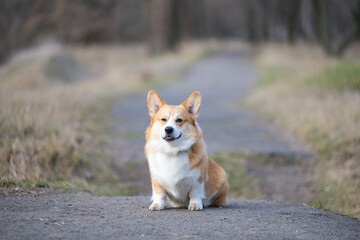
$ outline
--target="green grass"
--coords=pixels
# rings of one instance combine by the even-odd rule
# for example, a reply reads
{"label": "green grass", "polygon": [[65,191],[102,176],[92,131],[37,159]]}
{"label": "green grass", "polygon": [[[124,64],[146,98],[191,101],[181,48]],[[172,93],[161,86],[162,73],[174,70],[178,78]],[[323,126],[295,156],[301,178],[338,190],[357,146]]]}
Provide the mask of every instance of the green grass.
{"label": "green grass", "polygon": [[325,207],[323,203],[320,201],[316,202],[315,201],[312,205],[313,208],[315,208],[325,211],[331,211],[330,209]]}
{"label": "green grass", "polygon": [[360,219],[360,214],[359,216],[360,208],[360,201],[359,197],[360,189],[360,182],[356,179],[343,179],[340,181],[330,179],[327,177],[320,177],[314,186],[313,193],[314,191],[314,201],[318,202],[319,201],[323,203],[329,211],[339,212],[343,214],[349,215]]}
{"label": "green grass", "polygon": [[325,69],[316,74],[312,76],[308,79],[309,83],[315,86],[329,89],[334,90],[351,90],[360,91],[360,62],[343,62],[332,66],[326,67]]}
{"label": "green grass", "polygon": [[212,156],[212,159],[225,169],[227,174],[230,186],[230,197],[249,199],[264,199],[261,193],[260,184],[260,180],[258,179],[249,177],[246,172],[245,163],[246,159],[245,158],[246,154],[241,153],[220,152]]}
{"label": "green grass", "polygon": [[[313,202],[320,202],[328,209],[355,217],[360,218],[360,203],[359,199],[360,187],[360,132],[356,129],[360,129],[360,100],[359,96],[360,84],[360,65],[358,61],[339,61],[335,63],[331,61],[327,64],[316,65],[311,53],[308,58],[304,57],[298,61],[293,57],[291,63],[286,62],[278,63],[275,68],[270,61],[266,64],[260,64],[261,78],[259,85],[246,100],[245,105],[251,109],[255,109],[267,119],[308,144],[315,154],[313,169],[315,174],[312,180],[313,192]],[[288,69],[295,69],[292,71],[288,72]],[[315,63],[310,66],[309,62]]]}
{"label": "green grass", "polygon": [[51,182],[46,180],[41,179],[31,180],[26,179],[20,180],[12,178],[10,178],[0,177],[0,193],[3,192],[8,192],[16,189],[33,190],[38,191],[43,190],[45,189],[50,191],[55,190],[60,190],[64,192],[68,192],[70,190],[84,190],[85,186],[81,184],[73,183],[68,181],[60,180]]}

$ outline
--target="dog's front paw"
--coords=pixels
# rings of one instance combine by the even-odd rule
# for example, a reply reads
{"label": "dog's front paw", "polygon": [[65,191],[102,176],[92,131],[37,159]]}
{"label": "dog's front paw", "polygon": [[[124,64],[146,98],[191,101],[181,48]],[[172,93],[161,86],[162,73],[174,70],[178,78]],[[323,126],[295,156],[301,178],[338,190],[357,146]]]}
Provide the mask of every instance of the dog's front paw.
{"label": "dog's front paw", "polygon": [[161,204],[153,202],[149,208],[150,211],[158,211],[163,210],[165,206],[163,205],[165,204]]}
{"label": "dog's front paw", "polygon": [[203,209],[203,205],[201,204],[196,203],[192,203],[188,206],[188,210],[197,211],[201,211]]}

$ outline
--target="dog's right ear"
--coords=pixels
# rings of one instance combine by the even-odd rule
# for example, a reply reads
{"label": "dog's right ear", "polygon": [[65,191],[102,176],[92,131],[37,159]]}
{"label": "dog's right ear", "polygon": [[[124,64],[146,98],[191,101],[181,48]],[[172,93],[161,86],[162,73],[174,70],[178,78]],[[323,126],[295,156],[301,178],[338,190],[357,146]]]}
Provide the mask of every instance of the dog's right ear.
{"label": "dog's right ear", "polygon": [[150,90],[147,97],[147,102],[149,111],[149,115],[152,117],[154,116],[165,103],[154,90]]}

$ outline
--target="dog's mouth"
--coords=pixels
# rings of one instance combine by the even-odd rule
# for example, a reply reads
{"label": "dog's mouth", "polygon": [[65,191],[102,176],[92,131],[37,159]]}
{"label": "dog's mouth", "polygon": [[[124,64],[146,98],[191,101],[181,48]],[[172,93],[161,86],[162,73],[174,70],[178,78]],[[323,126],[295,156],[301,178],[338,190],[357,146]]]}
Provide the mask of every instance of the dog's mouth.
{"label": "dog's mouth", "polygon": [[178,139],[183,135],[180,133],[181,134],[177,137],[176,138],[170,135],[165,135],[167,136],[163,137],[164,140],[170,142]]}

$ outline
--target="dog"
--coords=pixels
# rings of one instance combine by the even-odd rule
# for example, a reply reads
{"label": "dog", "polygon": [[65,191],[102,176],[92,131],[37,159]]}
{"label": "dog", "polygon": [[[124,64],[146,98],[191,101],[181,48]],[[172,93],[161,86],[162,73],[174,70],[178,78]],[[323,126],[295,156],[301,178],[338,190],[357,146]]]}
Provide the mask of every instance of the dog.
{"label": "dog", "polygon": [[197,122],[201,101],[201,96],[199,92],[192,93],[188,99],[180,105],[167,105],[154,90],[148,92],[147,101],[151,122],[145,133],[146,137],[145,154],[147,158],[149,167],[152,185],[152,203],[148,210],[155,211],[164,210],[167,199],[171,207],[186,207],[190,210],[199,211],[208,206],[213,207],[221,207],[226,205],[229,186],[226,173],[223,168],[208,157],[206,150],[206,144],[203,138],[202,131]]}

